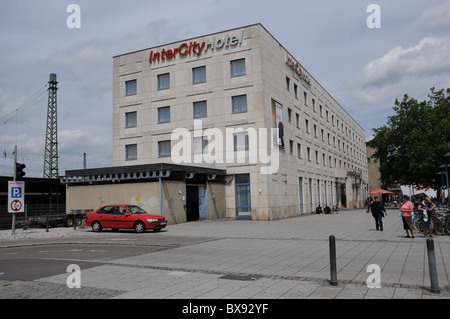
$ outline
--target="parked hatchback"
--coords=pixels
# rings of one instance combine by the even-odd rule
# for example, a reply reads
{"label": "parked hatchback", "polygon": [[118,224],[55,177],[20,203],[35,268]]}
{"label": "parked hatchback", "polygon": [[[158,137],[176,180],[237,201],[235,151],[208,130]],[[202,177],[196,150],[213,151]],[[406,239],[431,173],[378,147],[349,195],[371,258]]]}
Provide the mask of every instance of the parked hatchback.
{"label": "parked hatchback", "polygon": [[167,226],[167,221],[164,216],[150,214],[138,206],[132,205],[108,205],[100,208],[96,211],[90,212],[86,214],[86,225],[92,227],[93,232],[100,232],[104,228],[110,228],[114,230],[123,229],[133,229],[138,233],[144,232],[148,229],[152,229],[154,231],[159,231]]}

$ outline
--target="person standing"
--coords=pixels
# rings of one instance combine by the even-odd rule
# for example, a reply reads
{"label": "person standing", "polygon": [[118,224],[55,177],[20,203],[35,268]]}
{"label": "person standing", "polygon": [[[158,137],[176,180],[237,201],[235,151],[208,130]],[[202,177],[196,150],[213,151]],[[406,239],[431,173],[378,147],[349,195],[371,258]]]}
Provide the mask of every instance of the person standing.
{"label": "person standing", "polygon": [[[406,233],[405,239],[406,238],[414,238],[414,227],[412,221],[412,215],[414,208],[413,204],[412,203],[407,195],[403,195],[402,200],[403,203],[400,210],[403,224],[403,227]],[[411,236],[409,235],[409,231],[411,232]]]}
{"label": "person standing", "polygon": [[424,236],[427,237],[427,230],[428,230],[430,234],[429,236],[434,238],[433,231],[433,227],[434,227],[432,219],[433,215],[433,211],[436,207],[436,206],[431,200],[429,197],[427,197],[419,203],[418,210],[422,212],[421,219],[422,228],[424,233]]}
{"label": "person standing", "polygon": [[371,211],[373,218],[374,216],[376,227],[377,232],[378,230],[383,231],[383,223],[382,218],[384,217],[385,209],[382,204],[379,200],[378,197],[375,197],[375,202],[374,200],[371,204]]}

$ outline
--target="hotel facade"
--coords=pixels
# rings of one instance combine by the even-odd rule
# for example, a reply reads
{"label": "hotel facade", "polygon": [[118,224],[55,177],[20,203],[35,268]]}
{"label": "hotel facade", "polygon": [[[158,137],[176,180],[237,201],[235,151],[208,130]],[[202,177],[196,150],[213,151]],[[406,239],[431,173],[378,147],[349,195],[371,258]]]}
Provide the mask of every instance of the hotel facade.
{"label": "hotel facade", "polygon": [[[171,190],[164,192],[161,183],[170,182],[164,174],[152,175],[154,186],[151,191],[158,193],[160,214],[171,200],[177,222],[190,220],[188,210],[191,205],[206,208],[211,214],[198,214],[199,218],[250,218],[254,220],[272,220],[297,216],[315,211],[317,206],[336,205],[350,209],[362,206],[367,193],[368,174],[365,131],[287,50],[260,24],[244,27],[116,56],[113,60],[114,91],[113,110],[113,167],[107,172],[124,171],[127,167],[141,170],[166,165],[182,173]],[[68,172],[74,182],[77,175],[92,175],[100,172],[80,172]],[[91,182],[102,183],[102,178],[91,178]],[[110,173],[106,183],[113,184]],[[143,195],[138,198],[151,198]]]}

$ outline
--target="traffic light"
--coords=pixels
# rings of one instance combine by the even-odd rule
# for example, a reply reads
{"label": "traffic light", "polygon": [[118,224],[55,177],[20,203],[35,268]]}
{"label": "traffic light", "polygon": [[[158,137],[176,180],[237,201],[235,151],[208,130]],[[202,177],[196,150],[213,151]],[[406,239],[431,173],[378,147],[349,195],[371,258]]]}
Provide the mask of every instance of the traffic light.
{"label": "traffic light", "polygon": [[27,174],[23,171],[26,167],[26,165],[24,164],[15,162],[15,174],[16,178],[21,178],[25,176]]}

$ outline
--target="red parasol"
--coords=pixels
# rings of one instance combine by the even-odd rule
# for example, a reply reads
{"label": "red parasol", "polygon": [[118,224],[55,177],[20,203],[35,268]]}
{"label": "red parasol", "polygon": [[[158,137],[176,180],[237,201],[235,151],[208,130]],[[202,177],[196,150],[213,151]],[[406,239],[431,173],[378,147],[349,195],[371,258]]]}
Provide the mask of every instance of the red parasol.
{"label": "red parasol", "polygon": [[375,190],[369,193],[370,194],[393,194],[395,193],[382,189],[378,189],[376,190]]}

